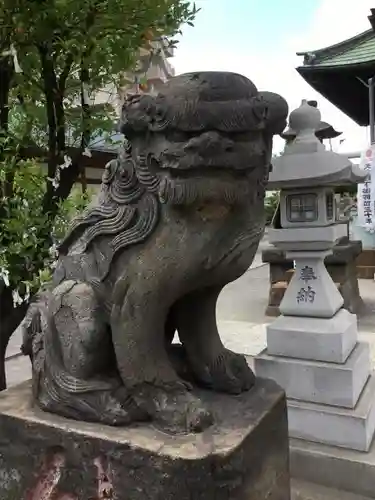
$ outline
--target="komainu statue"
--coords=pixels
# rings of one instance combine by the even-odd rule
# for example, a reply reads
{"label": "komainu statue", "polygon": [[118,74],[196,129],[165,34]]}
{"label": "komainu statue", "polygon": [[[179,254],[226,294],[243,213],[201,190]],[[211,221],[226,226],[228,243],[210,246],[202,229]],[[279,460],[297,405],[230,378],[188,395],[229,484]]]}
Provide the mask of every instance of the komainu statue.
{"label": "komainu statue", "polygon": [[[276,94],[258,91],[251,81],[237,74],[221,72],[196,72],[175,77],[165,84],[158,96],[131,96],[122,109],[121,130],[127,139],[117,158],[106,166],[98,199],[75,219],[60,246],[52,287],[32,303],[22,326],[24,338],[23,350],[32,360],[34,399],[43,410],[74,419],[118,426],[150,420],[169,432],[200,432],[212,423],[213,418],[194,391],[195,386],[236,395],[253,387],[254,376],[243,357],[226,349],[220,340],[215,319],[216,302],[223,287],[243,274],[251,264],[264,228],[263,202],[271,159],[272,137],[284,129],[288,110],[286,102]],[[172,343],[176,331],[180,342]]]}

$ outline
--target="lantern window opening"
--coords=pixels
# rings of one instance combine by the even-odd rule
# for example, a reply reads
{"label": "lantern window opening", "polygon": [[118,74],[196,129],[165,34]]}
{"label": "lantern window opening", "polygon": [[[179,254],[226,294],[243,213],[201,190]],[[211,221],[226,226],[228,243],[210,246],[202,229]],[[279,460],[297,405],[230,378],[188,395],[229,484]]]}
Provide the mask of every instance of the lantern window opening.
{"label": "lantern window opening", "polygon": [[312,222],[318,220],[318,208],[317,195],[313,193],[303,193],[299,194],[287,195],[287,217],[289,222]]}

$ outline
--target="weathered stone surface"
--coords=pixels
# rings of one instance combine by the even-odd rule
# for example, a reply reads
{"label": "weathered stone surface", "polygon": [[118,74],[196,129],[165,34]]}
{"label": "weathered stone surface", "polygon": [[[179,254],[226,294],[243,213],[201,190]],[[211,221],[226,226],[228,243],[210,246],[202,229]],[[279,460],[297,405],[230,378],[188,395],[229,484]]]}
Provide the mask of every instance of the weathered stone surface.
{"label": "weathered stone surface", "polygon": [[[253,389],[236,397],[206,392],[199,394],[215,415],[216,424],[201,434],[175,435],[166,434],[149,425],[120,428],[74,421],[43,412],[30,404],[30,383],[25,383],[0,394],[0,462],[1,500],[50,500],[98,500],[102,498],[121,500],[176,500],[237,500],[290,500],[287,416],[284,392],[272,381],[259,379]],[[98,487],[107,488],[108,496],[100,496]]]}
{"label": "weathered stone surface", "polygon": [[[277,94],[259,91],[251,81],[239,74],[212,71],[183,74],[170,79],[157,96],[143,95],[132,96],[124,102],[120,128],[126,139],[117,159],[106,165],[98,198],[75,219],[60,245],[51,290],[43,292],[32,304],[20,328],[24,337],[23,352],[31,357],[33,368],[33,394],[41,409],[65,417],[116,426],[152,420],[168,431],[201,431],[212,423],[213,417],[189,389],[186,380],[198,386],[235,395],[252,387],[255,378],[243,356],[225,349],[219,337],[215,316],[217,299],[224,286],[240,277],[251,265],[264,229],[264,198],[272,156],[272,137],[284,130],[288,109],[286,101]],[[184,349],[183,360],[176,366],[171,343],[176,331]]]}

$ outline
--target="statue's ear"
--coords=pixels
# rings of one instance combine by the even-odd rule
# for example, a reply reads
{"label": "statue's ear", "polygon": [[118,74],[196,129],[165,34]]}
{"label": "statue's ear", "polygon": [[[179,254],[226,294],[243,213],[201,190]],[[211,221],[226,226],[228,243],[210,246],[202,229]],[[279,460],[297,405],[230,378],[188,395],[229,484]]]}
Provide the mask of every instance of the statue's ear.
{"label": "statue's ear", "polygon": [[120,124],[120,132],[124,134],[126,137],[131,138],[134,134],[146,132],[150,127],[150,124],[154,119],[156,108],[155,98],[150,95],[135,95],[137,96],[132,96],[126,100],[122,108]]}
{"label": "statue's ear", "polygon": [[286,126],[286,121],[288,114],[288,105],[286,101],[279,95],[272,92],[263,91],[259,93],[259,97],[260,97],[267,108],[266,120],[266,126],[269,132],[276,135],[282,133]]}

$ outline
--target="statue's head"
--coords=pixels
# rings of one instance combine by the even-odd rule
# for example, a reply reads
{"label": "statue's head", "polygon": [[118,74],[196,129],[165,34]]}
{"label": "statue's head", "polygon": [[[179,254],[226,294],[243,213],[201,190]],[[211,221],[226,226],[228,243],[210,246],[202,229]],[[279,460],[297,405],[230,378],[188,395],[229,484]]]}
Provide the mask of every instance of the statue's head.
{"label": "statue's head", "polygon": [[[288,110],[286,102],[279,95],[267,92],[259,92],[251,81],[241,75],[222,72],[196,72],[175,77],[165,84],[158,96],[143,95],[129,98],[122,109],[121,131],[126,135],[126,145],[120,152],[118,159],[109,162],[104,171],[101,190],[97,200],[82,214],[76,217],[60,247],[60,252],[65,252],[76,241],[80,249],[84,249],[98,237],[106,234],[112,237],[109,246],[112,256],[124,248],[145,240],[158,224],[161,203],[168,207],[181,206],[193,206],[195,202],[231,206],[256,201],[261,209],[271,158],[273,134],[281,133],[285,126]],[[108,270],[112,257],[106,260]]]}
{"label": "statue's head", "polygon": [[180,75],[169,80],[156,97],[145,95],[132,97],[125,102],[122,113],[121,128],[129,143],[128,153],[132,155],[138,180],[157,193],[162,203],[189,204],[200,198],[222,200],[235,202],[249,196],[249,192],[254,189],[254,179],[268,175],[272,150],[272,136],[281,132],[285,127],[288,110],[285,100],[278,95],[268,92],[259,92],[250,80],[238,74],[223,72],[197,72]]}

